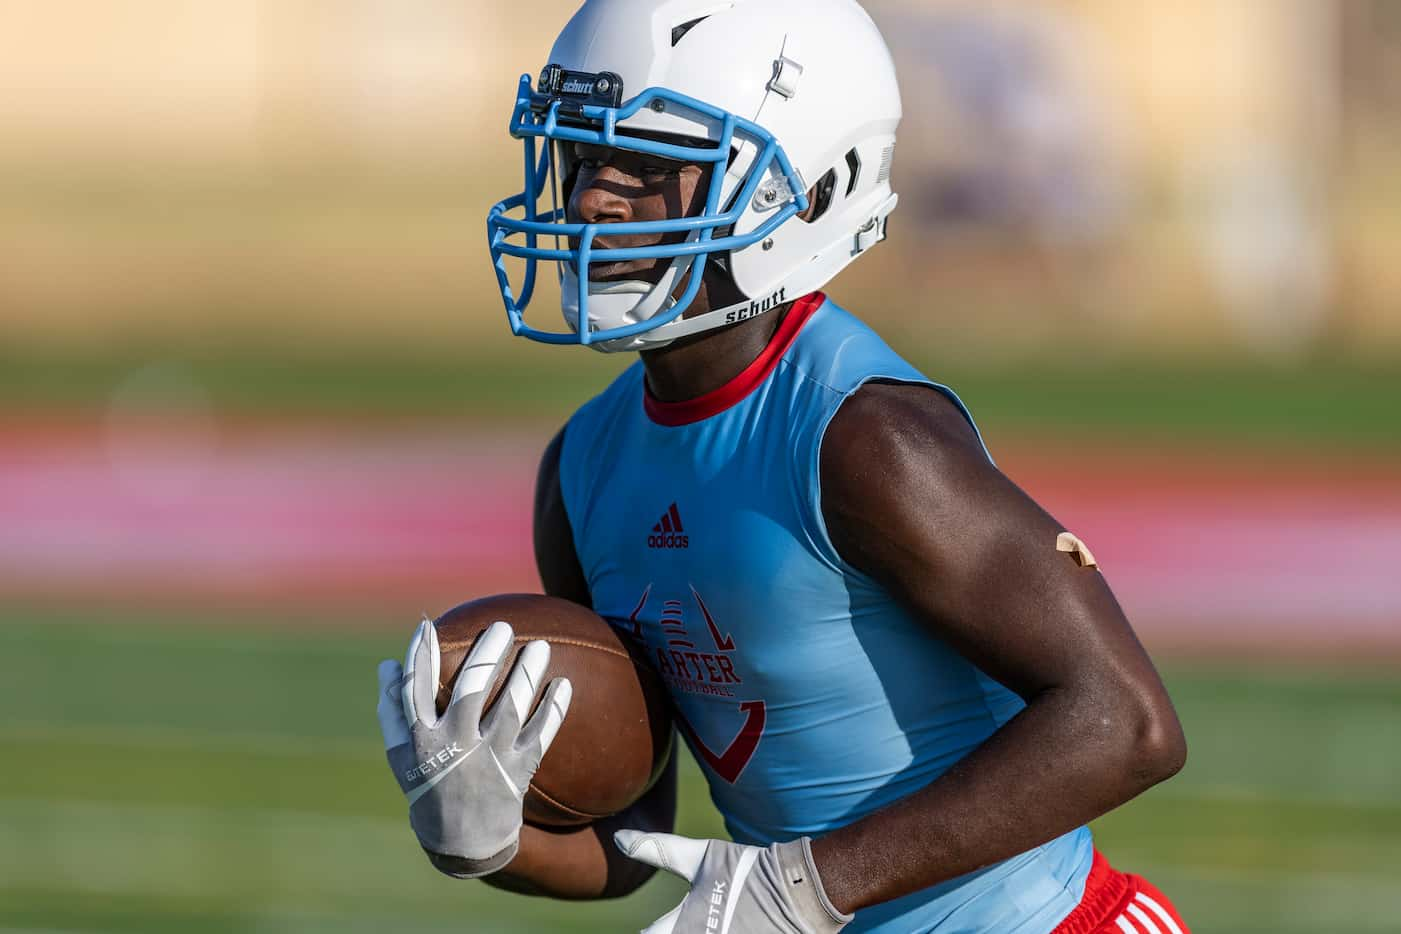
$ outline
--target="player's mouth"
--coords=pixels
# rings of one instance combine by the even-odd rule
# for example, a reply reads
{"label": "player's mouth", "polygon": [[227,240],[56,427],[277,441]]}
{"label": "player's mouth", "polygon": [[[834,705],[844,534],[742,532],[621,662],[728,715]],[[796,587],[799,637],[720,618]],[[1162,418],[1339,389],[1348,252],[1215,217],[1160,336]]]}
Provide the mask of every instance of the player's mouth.
{"label": "player's mouth", "polygon": [[653,265],[653,261],[625,261],[612,263],[596,263],[590,264],[588,277],[590,282],[608,282],[640,278],[637,273],[647,270]]}
{"label": "player's mouth", "polygon": [[[638,259],[613,262],[593,262],[589,264],[588,278],[590,282],[609,282],[633,280],[657,281],[668,261],[649,259]],[[604,245],[595,243],[596,250],[648,245],[654,244],[612,244]]]}
{"label": "player's mouth", "polygon": [[[602,283],[640,280],[650,282],[659,281],[669,261],[665,259],[638,259],[625,261],[607,262],[594,261],[589,264],[587,277],[589,282]],[[651,238],[644,238],[637,242],[630,242],[632,238],[626,238],[624,242],[614,242],[600,237],[594,240],[593,247],[595,253],[605,250],[657,246],[664,242]],[[579,249],[579,242],[572,237],[570,243],[572,249]]]}

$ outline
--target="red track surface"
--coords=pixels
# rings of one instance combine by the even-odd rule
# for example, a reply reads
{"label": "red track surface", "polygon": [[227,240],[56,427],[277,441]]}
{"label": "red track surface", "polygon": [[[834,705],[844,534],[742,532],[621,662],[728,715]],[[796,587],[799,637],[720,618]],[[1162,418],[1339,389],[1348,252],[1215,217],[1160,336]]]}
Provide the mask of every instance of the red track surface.
{"label": "red track surface", "polygon": [[[354,432],[297,428],[172,432],[165,428],[29,425],[0,431],[0,600],[172,599],[247,603],[326,603],[435,610],[474,594],[537,587],[530,558],[529,516],[535,459],[544,437],[506,439],[439,426]],[[1003,469],[1090,544],[1134,622],[1150,642],[1209,648],[1227,644],[1255,648],[1401,648],[1401,464],[1214,457],[1192,454],[1041,447],[1000,451]]]}

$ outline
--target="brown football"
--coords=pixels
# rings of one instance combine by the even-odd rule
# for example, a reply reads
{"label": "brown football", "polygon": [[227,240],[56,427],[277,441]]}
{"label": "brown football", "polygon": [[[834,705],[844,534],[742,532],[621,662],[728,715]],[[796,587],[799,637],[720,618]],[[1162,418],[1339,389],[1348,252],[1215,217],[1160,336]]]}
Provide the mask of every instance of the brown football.
{"label": "brown football", "polygon": [[488,710],[501,689],[520,649],[532,639],[549,642],[552,652],[545,678],[568,677],[574,694],[565,720],[524,797],[524,819],[535,824],[555,827],[578,825],[618,813],[637,801],[656,781],[669,756],[672,732],[667,692],[653,670],[624,641],[606,621],[588,609],[560,598],[531,594],[503,594],[475,600],[449,610],[435,621],[441,650],[440,683],[437,704],[440,714],[451,697],[452,687],[471,646],[490,623],[500,620],[510,623],[515,635],[512,653],[488,695]]}

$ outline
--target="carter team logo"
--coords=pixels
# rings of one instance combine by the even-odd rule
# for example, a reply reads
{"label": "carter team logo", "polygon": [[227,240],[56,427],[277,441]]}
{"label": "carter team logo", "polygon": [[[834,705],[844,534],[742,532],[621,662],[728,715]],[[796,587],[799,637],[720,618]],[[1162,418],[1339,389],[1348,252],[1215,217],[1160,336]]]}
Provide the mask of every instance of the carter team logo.
{"label": "carter team logo", "polygon": [[724,781],[734,784],[757,751],[766,723],[767,713],[765,700],[742,700],[744,679],[735,666],[737,646],[730,633],[721,629],[699,592],[691,586],[689,596],[704,623],[704,631],[697,627],[694,636],[686,621],[686,604],[681,600],[663,598],[655,629],[650,624],[645,635],[642,615],[652,597],[652,585],[647,585],[627,621],[632,637],[646,646],[659,674],[672,692],[716,699],[718,715],[708,715],[703,725],[712,739],[728,737],[723,748],[711,746],[679,710],[675,710],[676,723],[691,741],[700,759]]}
{"label": "carter team logo", "polygon": [[688,549],[689,537],[685,533],[677,505],[674,501],[653,528],[647,539],[648,547],[654,549]]}

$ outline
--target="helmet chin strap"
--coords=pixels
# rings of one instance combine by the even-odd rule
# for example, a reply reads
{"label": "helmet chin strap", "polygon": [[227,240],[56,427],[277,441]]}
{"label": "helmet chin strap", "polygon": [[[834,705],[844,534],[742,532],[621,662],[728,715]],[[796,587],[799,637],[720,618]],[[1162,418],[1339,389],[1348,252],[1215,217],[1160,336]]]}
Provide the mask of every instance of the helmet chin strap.
{"label": "helmet chin strap", "polygon": [[[748,299],[688,317],[682,317],[634,336],[591,342],[588,346],[600,352],[609,353],[658,349],[684,337],[747,320],[772,310],[820,288],[831,276],[822,272],[824,265],[818,256],[798,274],[790,276],[758,299]],[[600,330],[624,326],[646,320],[675,307],[675,293],[684,276],[690,271],[694,256],[676,257],[657,284],[636,280],[611,283],[591,283],[589,287],[589,318]],[[561,263],[562,309],[565,321],[577,333],[579,325],[577,273],[572,265]],[[827,252],[849,254],[850,246],[843,242]]]}
{"label": "helmet chin strap", "polygon": [[832,258],[849,257],[851,247],[844,241],[840,241],[792,275],[775,283],[757,299],[748,299],[688,317],[682,317],[649,331],[630,337],[597,342],[589,345],[602,353],[659,349],[678,339],[706,331],[738,323],[766,313],[822,288],[831,277],[831,271],[827,268]]}
{"label": "helmet chin strap", "polygon": [[747,300],[731,305],[711,310],[692,317],[682,318],[639,335],[591,344],[597,350],[608,353],[659,349],[681,338],[747,320],[773,310],[806,294],[785,287],[777,290],[761,302]]}

